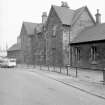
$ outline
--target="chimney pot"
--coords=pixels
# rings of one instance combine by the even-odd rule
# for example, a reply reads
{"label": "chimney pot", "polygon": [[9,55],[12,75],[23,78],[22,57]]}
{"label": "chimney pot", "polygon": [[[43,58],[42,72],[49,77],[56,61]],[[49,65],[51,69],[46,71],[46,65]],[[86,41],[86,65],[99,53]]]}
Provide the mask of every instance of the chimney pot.
{"label": "chimney pot", "polygon": [[96,16],[96,24],[100,24],[101,22],[101,14],[99,13],[99,9],[97,9],[97,12],[95,16]]}
{"label": "chimney pot", "polygon": [[61,3],[61,7],[64,7],[69,8],[68,3],[63,1]]}

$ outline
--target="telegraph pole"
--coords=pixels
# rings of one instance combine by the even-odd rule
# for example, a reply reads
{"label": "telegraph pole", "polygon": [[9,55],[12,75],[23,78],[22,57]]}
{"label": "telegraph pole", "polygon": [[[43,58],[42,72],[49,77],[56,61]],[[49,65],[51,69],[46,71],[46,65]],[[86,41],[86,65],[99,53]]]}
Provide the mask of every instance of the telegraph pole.
{"label": "telegraph pole", "polygon": [[8,49],[8,45],[6,41],[6,52]]}
{"label": "telegraph pole", "polygon": [[8,49],[8,45],[6,40],[6,48],[5,51],[7,57],[8,55],[7,51]]}

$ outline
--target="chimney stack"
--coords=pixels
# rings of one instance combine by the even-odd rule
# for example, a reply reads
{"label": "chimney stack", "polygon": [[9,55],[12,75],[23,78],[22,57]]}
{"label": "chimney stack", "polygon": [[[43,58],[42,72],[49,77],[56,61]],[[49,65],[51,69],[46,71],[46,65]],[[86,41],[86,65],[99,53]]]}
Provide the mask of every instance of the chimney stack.
{"label": "chimney stack", "polygon": [[69,8],[68,3],[63,1],[61,3],[61,7]]}
{"label": "chimney stack", "polygon": [[43,12],[42,15],[42,23],[45,24],[47,20],[47,12]]}
{"label": "chimney stack", "polygon": [[95,16],[96,16],[96,24],[100,24],[101,22],[101,14],[99,13],[99,9],[97,9],[97,12]]}

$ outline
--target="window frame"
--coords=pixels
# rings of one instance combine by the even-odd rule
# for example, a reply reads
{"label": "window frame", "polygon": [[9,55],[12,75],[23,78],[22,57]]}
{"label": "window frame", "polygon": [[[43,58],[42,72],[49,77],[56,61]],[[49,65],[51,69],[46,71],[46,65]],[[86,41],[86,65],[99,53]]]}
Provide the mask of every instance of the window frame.
{"label": "window frame", "polygon": [[91,46],[90,53],[90,55],[91,61],[96,61],[97,48],[96,46]]}
{"label": "window frame", "polygon": [[57,25],[53,25],[52,33],[52,37],[56,37],[57,27]]}
{"label": "window frame", "polygon": [[80,56],[81,52],[80,47],[76,47],[75,50],[75,55],[76,61],[80,61]]}

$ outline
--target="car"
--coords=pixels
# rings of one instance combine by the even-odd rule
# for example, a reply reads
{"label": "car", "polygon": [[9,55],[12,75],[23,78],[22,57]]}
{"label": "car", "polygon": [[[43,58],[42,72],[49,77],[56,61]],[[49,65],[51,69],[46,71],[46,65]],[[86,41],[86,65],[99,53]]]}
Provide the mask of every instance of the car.
{"label": "car", "polygon": [[0,66],[1,68],[4,62],[1,58],[0,60]]}
{"label": "car", "polygon": [[16,65],[16,59],[10,58],[5,58],[4,60],[3,58],[0,64],[0,67],[7,67],[5,68],[15,67]]}

